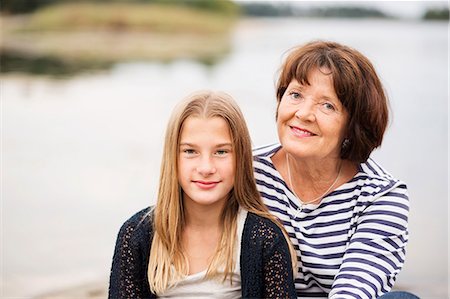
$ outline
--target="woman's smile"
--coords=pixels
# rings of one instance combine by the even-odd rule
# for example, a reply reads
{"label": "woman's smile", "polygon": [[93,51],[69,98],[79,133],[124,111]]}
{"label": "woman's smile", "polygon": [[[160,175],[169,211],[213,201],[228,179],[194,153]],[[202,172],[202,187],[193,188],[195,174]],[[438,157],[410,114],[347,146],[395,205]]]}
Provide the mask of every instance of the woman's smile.
{"label": "woman's smile", "polygon": [[300,128],[295,126],[290,126],[291,130],[295,136],[300,137],[310,137],[315,136],[317,135],[305,129]]}

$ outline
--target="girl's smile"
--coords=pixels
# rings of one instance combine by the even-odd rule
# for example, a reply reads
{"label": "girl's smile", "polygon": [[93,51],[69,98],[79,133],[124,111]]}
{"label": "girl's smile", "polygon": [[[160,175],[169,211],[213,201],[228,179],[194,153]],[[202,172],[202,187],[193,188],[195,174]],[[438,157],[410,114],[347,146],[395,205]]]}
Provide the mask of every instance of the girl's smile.
{"label": "girl's smile", "polygon": [[220,182],[221,181],[193,181],[199,188],[204,189],[211,189],[217,186]]}

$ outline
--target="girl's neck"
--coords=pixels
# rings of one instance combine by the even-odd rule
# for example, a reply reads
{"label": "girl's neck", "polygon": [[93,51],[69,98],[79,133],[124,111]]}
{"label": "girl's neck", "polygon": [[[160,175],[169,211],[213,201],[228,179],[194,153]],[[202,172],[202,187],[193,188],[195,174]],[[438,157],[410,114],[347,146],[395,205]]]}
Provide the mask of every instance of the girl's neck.
{"label": "girl's neck", "polygon": [[203,229],[207,230],[214,229],[221,227],[221,218],[223,207],[223,205],[217,206],[207,206],[201,205],[185,204],[184,207],[185,222],[184,225],[191,228],[199,230]]}
{"label": "girl's neck", "polygon": [[190,202],[189,203],[185,202],[184,209],[185,220],[181,238],[183,249],[189,265],[188,272],[189,275],[203,271],[207,269],[217,249],[218,244],[221,237],[223,229],[221,221],[221,216],[224,205],[201,205]]}

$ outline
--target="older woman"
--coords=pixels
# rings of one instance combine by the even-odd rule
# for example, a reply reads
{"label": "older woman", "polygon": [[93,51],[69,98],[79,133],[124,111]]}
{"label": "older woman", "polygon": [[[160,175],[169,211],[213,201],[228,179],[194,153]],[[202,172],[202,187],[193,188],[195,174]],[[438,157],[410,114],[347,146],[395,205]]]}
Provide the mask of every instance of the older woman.
{"label": "older woman", "polygon": [[298,256],[298,271],[295,281],[298,298],[376,298],[390,291],[405,260],[405,249],[408,239],[407,225],[409,205],[406,185],[395,178],[369,157],[372,151],[381,144],[388,120],[388,104],[382,85],[370,61],[358,51],[334,42],[312,42],[292,50],[282,65],[276,92],[278,106],[276,114],[277,127],[280,143],[254,150],[254,164],[257,183],[260,193],[271,212],[281,220],[289,234]]}

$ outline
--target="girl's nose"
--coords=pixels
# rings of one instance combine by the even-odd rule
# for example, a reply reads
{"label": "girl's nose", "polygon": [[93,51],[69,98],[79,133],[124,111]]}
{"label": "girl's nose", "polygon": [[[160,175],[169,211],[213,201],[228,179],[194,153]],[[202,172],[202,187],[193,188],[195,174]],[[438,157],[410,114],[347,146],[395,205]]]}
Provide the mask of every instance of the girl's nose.
{"label": "girl's nose", "polygon": [[204,176],[208,176],[215,173],[216,171],[216,169],[213,164],[210,158],[205,158],[201,160],[199,165],[196,167],[197,172]]}

